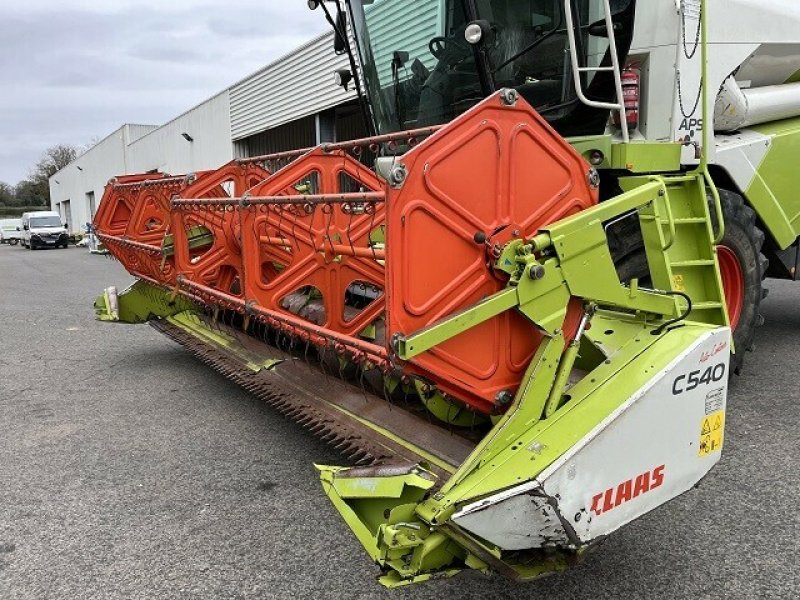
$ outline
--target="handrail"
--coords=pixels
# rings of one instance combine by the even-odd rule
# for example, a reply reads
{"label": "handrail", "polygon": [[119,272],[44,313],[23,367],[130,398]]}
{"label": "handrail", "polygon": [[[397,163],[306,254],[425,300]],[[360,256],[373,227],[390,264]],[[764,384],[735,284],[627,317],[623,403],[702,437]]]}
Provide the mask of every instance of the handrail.
{"label": "handrail", "polygon": [[[610,46],[609,50],[612,63],[612,67],[581,67],[577,51],[577,45],[572,8],[572,0],[564,0],[564,7],[567,24],[567,32],[569,43],[574,82],[576,94],[583,104],[591,107],[609,110],[614,110],[620,112],[620,125],[624,144],[630,142],[630,135],[625,108],[619,57],[617,49],[613,18],[609,0],[602,0],[605,14],[606,29]],[[618,103],[601,102],[591,100],[586,96],[581,79],[581,74],[588,72],[605,72],[613,71],[616,92]]]}
{"label": "handrail", "polygon": [[726,231],[722,206],[719,191],[711,176],[708,166],[708,154],[712,141],[711,137],[714,131],[714,127],[710,119],[708,88],[708,34],[707,1],[701,0],[701,10],[700,14],[702,39],[701,44],[701,72],[703,129],[703,141],[700,160],[699,170],[703,177],[706,185],[710,189],[717,218],[718,231],[714,234],[713,243],[718,246],[724,238]]}

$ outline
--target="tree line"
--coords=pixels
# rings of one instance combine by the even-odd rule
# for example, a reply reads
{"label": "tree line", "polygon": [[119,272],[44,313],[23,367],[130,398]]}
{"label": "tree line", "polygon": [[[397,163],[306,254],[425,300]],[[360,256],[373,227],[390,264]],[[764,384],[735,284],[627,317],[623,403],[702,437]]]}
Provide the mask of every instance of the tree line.
{"label": "tree line", "polygon": [[78,149],[70,145],[60,144],[49,148],[45,151],[40,159],[32,169],[28,177],[15,185],[11,185],[0,181],[0,207],[50,207],[50,201],[49,178],[74,160],[78,154]]}

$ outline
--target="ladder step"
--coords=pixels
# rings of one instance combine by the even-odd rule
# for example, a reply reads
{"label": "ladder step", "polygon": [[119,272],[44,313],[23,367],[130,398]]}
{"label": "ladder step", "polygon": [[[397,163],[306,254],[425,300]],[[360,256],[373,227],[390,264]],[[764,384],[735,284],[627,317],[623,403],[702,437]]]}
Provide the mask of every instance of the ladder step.
{"label": "ladder step", "polygon": [[[687,225],[704,224],[706,221],[706,219],[702,217],[688,217],[682,218],[673,219],[673,223],[676,225]],[[669,219],[658,219],[659,224],[664,226],[669,225]],[[653,220],[656,218],[650,215],[639,217],[645,220]]]}
{"label": "ladder step", "polygon": [[710,302],[699,302],[692,305],[693,310],[702,310],[721,309],[724,305],[720,302],[708,301]]}
{"label": "ladder step", "polygon": [[703,217],[688,217],[686,218],[680,218],[673,220],[677,224],[704,224],[707,220]]}
{"label": "ladder step", "polygon": [[695,260],[675,261],[670,263],[672,267],[703,267],[714,266],[715,262],[712,258],[709,260]]}

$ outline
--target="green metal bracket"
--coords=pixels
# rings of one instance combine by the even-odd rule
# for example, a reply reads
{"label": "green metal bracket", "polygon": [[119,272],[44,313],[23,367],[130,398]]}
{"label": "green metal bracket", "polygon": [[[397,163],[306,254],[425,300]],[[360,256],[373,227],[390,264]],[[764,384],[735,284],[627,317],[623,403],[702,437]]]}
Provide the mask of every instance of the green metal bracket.
{"label": "green metal bracket", "polygon": [[612,169],[620,171],[628,171],[635,174],[646,173],[669,173],[681,171],[681,157],[682,147],[680,143],[669,142],[632,141],[628,143],[616,143],[611,135],[567,138],[567,140],[580,155],[596,169]]}
{"label": "green metal bracket", "polygon": [[388,571],[379,581],[386,587],[396,587],[429,580],[433,577],[452,576],[462,569],[449,567],[455,560],[464,558],[464,552],[447,537],[416,518],[414,509],[436,482],[436,476],[421,467],[374,467],[355,469],[317,465],[324,491],[373,560]]}
{"label": "green metal bracket", "polygon": [[672,142],[631,142],[626,144],[622,143],[613,144],[611,158],[611,169],[628,171],[632,173],[659,173],[678,172],[681,168],[681,157],[682,145]]}
{"label": "green metal bracket", "polygon": [[121,293],[116,293],[114,288],[108,288],[94,301],[94,307],[97,319],[103,321],[129,323],[134,324],[144,323],[153,318],[164,318],[193,308],[191,303],[179,296],[174,298],[170,292],[141,280],[137,280],[131,286]]}
{"label": "green metal bracket", "polygon": [[393,350],[402,360],[409,360],[454,337],[459,334],[480,324],[518,305],[517,289],[513,288],[508,288],[493,295],[472,307],[407,337],[401,336],[396,336],[393,341]]}

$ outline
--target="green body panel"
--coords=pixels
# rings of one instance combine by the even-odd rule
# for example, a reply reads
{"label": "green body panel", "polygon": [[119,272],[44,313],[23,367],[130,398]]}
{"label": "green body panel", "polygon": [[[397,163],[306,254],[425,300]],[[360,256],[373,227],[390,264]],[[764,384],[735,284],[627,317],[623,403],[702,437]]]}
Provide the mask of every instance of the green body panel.
{"label": "green body panel", "polygon": [[769,150],[756,172],[756,176],[750,185],[744,192],[747,199],[776,242],[780,249],[785,249],[792,245],[800,234],[800,194],[797,190],[797,174],[795,170],[800,162],[800,117],[752,127],[754,131],[772,137]]}
{"label": "green body panel", "polygon": [[634,173],[659,173],[680,171],[682,146],[676,143],[632,142],[628,144],[614,144],[612,148],[611,169],[624,170]]}
{"label": "green body panel", "polygon": [[152,285],[142,280],[138,280],[127,289],[117,295],[117,312],[112,310],[108,289],[95,300],[94,307],[97,318],[102,321],[109,321],[136,324],[143,323],[154,317],[167,317],[193,308],[193,305],[182,297],[173,295],[158,287]]}
{"label": "green body panel", "polygon": [[[566,138],[571,146],[582,155],[584,159],[598,169],[610,169],[626,171],[633,173],[663,173],[681,171],[681,145],[676,143],[667,143],[640,141],[636,141],[628,143],[616,143],[611,135]],[[602,162],[598,163],[593,160],[597,152],[602,153]]]}

